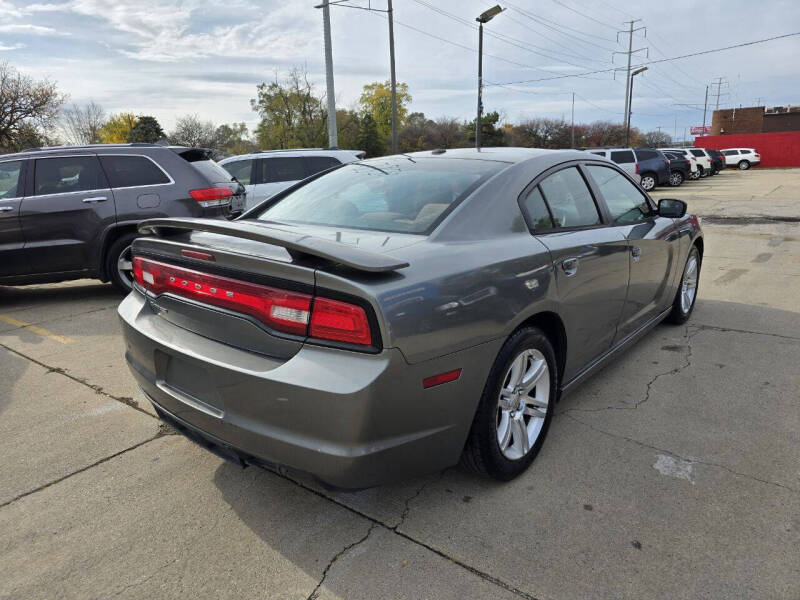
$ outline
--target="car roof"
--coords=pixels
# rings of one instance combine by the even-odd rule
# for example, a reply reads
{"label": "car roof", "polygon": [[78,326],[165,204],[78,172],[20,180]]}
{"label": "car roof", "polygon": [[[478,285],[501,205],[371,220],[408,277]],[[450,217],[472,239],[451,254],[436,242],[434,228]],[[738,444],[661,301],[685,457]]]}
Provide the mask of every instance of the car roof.
{"label": "car roof", "polygon": [[3,155],[3,159],[14,158],[31,158],[39,156],[44,156],[57,155],[72,152],[82,152],[86,151],[102,153],[124,150],[148,150],[167,149],[179,154],[188,150],[195,150],[199,151],[210,152],[209,148],[143,143],[126,143],[122,144],[104,144],[70,145],[38,147],[26,149],[20,152],[11,154]]}
{"label": "car roof", "polygon": [[[439,149],[409,153],[397,156],[413,157],[451,158],[494,161],[512,163],[519,163],[534,158],[568,153],[577,154],[579,158],[586,153],[575,150],[555,150],[534,148],[512,147],[484,147],[479,151],[473,148]],[[563,160],[569,160],[568,156]]]}
{"label": "car roof", "polygon": [[326,156],[335,157],[344,155],[352,157],[357,157],[365,153],[360,150],[334,149],[314,148],[302,148],[298,149],[262,150],[256,152],[238,155],[223,159],[220,164],[231,162],[235,160],[253,159],[258,158],[317,156]]}

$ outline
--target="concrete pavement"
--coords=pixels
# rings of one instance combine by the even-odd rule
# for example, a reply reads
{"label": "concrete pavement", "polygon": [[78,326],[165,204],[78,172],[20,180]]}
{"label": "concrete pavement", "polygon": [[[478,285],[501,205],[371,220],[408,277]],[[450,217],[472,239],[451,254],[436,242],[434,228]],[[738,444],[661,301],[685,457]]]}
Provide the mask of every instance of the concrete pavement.
{"label": "concrete pavement", "polygon": [[797,598],[800,594],[800,409],[800,227],[798,170],[732,172],[653,195],[687,199],[691,209],[706,215],[706,246],[697,309],[686,327],[661,326],[559,404],[546,444],[529,472],[506,485],[476,478],[456,467],[424,478],[356,493],[335,493],[261,469],[239,470],[159,426],[124,366],[115,308],[119,299],[108,286],[85,282],[0,290],[0,598],[342,598]]}

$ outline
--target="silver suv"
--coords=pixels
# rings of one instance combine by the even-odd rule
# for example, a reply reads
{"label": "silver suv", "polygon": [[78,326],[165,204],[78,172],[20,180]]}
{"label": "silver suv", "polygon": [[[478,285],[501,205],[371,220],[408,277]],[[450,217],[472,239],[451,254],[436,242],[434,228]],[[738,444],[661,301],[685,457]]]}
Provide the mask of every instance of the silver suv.
{"label": "silver suv", "polygon": [[338,165],[357,161],[365,156],[365,152],[351,150],[301,149],[264,151],[223,159],[219,164],[244,185],[247,191],[247,205],[248,209],[305,178]]}
{"label": "silver suv", "polygon": [[203,148],[171,147],[149,144],[120,144],[38,148],[0,157],[0,285],[20,285],[88,278],[110,281],[123,291],[129,291],[132,284],[130,249],[140,221],[155,217],[225,217],[244,208],[244,188],[210,158],[211,151]]}

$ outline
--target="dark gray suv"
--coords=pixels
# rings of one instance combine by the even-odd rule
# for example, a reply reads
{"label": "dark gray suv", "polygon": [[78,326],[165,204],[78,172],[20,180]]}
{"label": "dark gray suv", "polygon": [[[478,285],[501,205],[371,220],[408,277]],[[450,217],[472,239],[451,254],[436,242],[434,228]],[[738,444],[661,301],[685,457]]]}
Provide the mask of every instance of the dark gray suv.
{"label": "dark gray suv", "polygon": [[147,218],[171,216],[224,218],[244,209],[245,189],[212,160],[208,149],[146,144],[123,144],[40,148],[0,157],[0,285],[18,285],[61,281],[89,277],[111,282],[125,292],[131,288],[130,244],[137,235],[137,223]]}

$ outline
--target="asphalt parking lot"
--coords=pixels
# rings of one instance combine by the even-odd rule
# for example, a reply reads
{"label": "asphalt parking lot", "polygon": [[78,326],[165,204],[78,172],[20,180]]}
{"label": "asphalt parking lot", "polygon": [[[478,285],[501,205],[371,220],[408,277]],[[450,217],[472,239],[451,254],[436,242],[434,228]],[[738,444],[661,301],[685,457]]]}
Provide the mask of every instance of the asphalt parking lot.
{"label": "asphalt parking lot", "polygon": [[88,281],[0,290],[0,598],[267,598],[271,599],[482,598],[800,598],[800,265],[800,169],[727,171],[716,177],[656,191],[654,197],[679,197],[705,219],[706,247],[696,311],[686,327],[660,325],[632,349],[560,403],[544,449],[527,473],[507,485],[476,478],[456,467],[424,478],[356,493],[335,493],[258,468],[238,469],[161,426],[126,369],[115,308],[121,299],[110,286]]}

